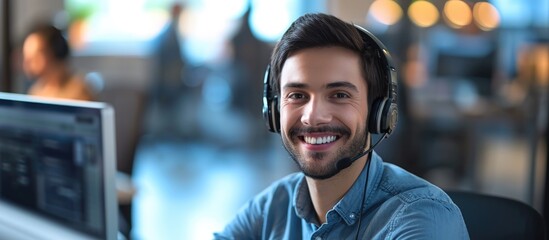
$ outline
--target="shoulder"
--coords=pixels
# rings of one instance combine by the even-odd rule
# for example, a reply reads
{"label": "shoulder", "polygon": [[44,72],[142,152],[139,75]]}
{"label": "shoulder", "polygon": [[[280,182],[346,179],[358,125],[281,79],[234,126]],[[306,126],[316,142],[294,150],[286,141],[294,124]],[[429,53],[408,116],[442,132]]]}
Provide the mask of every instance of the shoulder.
{"label": "shoulder", "polygon": [[422,199],[432,199],[430,200],[446,203],[452,203],[452,201],[449,197],[443,190],[431,183],[391,163],[384,163],[382,178],[379,184],[379,190],[384,192],[390,196],[395,197],[406,203],[410,203]]}
{"label": "shoulder", "polygon": [[262,232],[267,228],[274,231],[272,228],[284,226],[287,219],[288,208],[291,206],[293,193],[296,185],[303,179],[303,175],[299,173],[293,173],[273,183],[268,187],[249,201],[241,208],[237,214],[225,227],[223,231],[214,235],[216,239],[256,239],[261,238]]}
{"label": "shoulder", "polygon": [[67,96],[65,97],[69,98],[81,100],[92,100],[96,99],[91,88],[85,80],[83,76],[78,74],[74,74],[70,79],[70,80],[65,87],[64,92]]}
{"label": "shoulder", "polygon": [[388,231],[391,238],[403,238],[408,237],[412,239],[468,239],[468,235],[466,226],[460,211],[458,207],[450,201],[447,201],[436,198],[421,197],[409,202],[403,202],[394,214],[391,221],[389,222]]}
{"label": "shoulder", "polygon": [[292,201],[296,186],[300,183],[301,179],[304,179],[303,174],[299,173],[294,173],[274,182],[268,187],[249,200],[247,204],[240,211],[249,214],[258,214],[263,216],[266,212],[271,210],[277,208],[285,207],[292,204]]}
{"label": "shoulder", "polygon": [[427,237],[431,239],[443,236],[458,236],[457,239],[467,238],[467,231],[460,210],[443,190],[425,180],[406,171],[399,167],[389,163],[384,163],[384,170],[378,191],[381,195],[385,195],[385,199],[381,204],[380,212],[389,217],[388,222],[388,232],[392,235],[391,238],[398,238],[404,236],[415,236],[414,239]]}
{"label": "shoulder", "polygon": [[295,190],[298,184],[304,179],[304,175],[301,173],[292,173],[274,182],[268,187],[258,194],[254,199],[254,201],[265,204],[270,204],[273,200],[278,202],[285,201],[291,202],[292,198],[295,193]]}
{"label": "shoulder", "polygon": [[413,205],[422,205],[420,206],[432,205],[434,209],[441,207],[459,211],[451,199],[443,190],[431,183],[395,165],[388,163],[384,163],[384,170],[382,175],[382,179],[379,184],[379,190],[383,196],[385,194],[386,203],[383,204],[394,204],[399,205],[401,210],[405,210],[409,211],[409,207]]}
{"label": "shoulder", "polygon": [[67,86],[75,88],[87,88],[89,87],[83,76],[79,74],[73,74],[67,84]]}

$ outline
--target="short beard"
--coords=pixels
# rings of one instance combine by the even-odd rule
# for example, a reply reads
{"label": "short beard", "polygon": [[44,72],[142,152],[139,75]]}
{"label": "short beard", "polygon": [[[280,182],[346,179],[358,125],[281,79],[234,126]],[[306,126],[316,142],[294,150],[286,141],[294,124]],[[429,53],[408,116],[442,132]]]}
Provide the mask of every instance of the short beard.
{"label": "short beard", "polygon": [[292,143],[293,142],[298,141],[296,135],[300,133],[309,132],[323,132],[327,131],[339,133],[343,136],[350,136],[350,130],[345,128],[292,128],[288,133],[288,138],[286,135],[282,135],[282,140],[284,148],[286,149],[290,156],[306,176],[319,180],[331,178],[337,174],[342,170],[337,167],[337,162],[341,161],[341,159],[357,156],[365,149],[367,141],[367,134],[365,129],[361,129],[361,131],[356,134],[354,139],[350,139],[346,146],[337,149],[334,159],[331,159],[329,163],[323,166],[316,164],[306,164],[306,157],[315,160],[321,160],[326,157],[330,153],[316,152],[304,156],[297,151]]}

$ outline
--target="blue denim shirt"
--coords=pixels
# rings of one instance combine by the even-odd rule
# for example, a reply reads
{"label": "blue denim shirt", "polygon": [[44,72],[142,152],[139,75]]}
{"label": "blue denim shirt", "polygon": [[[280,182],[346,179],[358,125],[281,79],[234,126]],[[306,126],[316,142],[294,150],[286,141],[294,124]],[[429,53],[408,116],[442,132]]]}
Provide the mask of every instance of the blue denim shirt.
{"label": "blue denim shirt", "polygon": [[463,218],[459,209],[441,189],[393,164],[383,162],[377,154],[373,152],[366,190],[366,198],[362,207],[360,206],[365,189],[364,185],[367,175],[364,169],[351,188],[345,195],[327,214],[326,223],[319,225],[314,208],[311,201],[305,177],[302,173],[294,173],[274,183],[254,198],[243,207],[237,215],[225,228],[222,232],[213,234],[216,239],[355,239],[359,218],[362,218],[360,226],[360,239],[469,239],[468,233]]}

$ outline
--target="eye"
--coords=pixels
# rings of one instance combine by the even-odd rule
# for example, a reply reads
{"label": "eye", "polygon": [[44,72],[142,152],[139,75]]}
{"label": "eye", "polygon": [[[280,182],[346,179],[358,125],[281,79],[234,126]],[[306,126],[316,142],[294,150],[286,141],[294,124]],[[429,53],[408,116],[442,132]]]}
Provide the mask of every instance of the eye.
{"label": "eye", "polygon": [[297,100],[304,99],[305,97],[305,95],[301,93],[290,93],[289,95],[288,93],[288,98],[293,100]]}
{"label": "eye", "polygon": [[344,92],[338,92],[334,94],[333,97],[336,98],[340,99],[345,98],[350,98],[350,95]]}

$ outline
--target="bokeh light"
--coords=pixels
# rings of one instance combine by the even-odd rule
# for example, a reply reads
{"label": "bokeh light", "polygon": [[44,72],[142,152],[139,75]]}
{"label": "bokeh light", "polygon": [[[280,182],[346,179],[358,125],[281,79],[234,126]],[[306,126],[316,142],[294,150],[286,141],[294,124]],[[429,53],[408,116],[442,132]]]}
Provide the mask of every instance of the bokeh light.
{"label": "bokeh light", "polygon": [[413,23],[420,27],[429,27],[433,25],[438,21],[439,17],[439,13],[437,9],[431,2],[420,0],[421,1],[416,1],[412,3],[408,9],[408,14],[410,18]]}
{"label": "bokeh light", "polygon": [[471,10],[468,4],[463,1],[459,0],[450,0],[445,3],[443,11],[444,13],[445,19],[448,25],[453,28],[461,28],[468,25],[472,22],[472,15]]}
{"label": "bokeh light", "polygon": [[250,27],[254,36],[260,40],[267,42],[274,42],[280,39],[280,38],[294,19],[288,10],[291,3],[289,0],[271,1],[252,1],[253,7],[250,17]]}
{"label": "bokeh light", "polygon": [[473,7],[473,17],[477,26],[481,29],[487,31],[492,30],[498,27],[500,23],[500,16],[498,10],[491,4],[487,2],[477,2]]}
{"label": "bokeh light", "polygon": [[403,13],[402,9],[399,4],[392,0],[376,0],[371,5],[369,10],[369,14],[371,14],[374,19],[383,24],[388,25],[393,25],[401,19]]}

